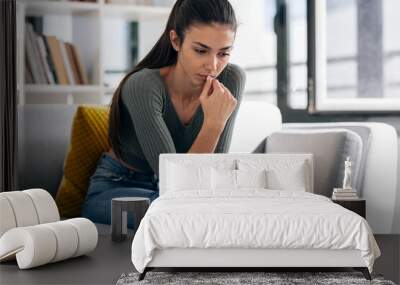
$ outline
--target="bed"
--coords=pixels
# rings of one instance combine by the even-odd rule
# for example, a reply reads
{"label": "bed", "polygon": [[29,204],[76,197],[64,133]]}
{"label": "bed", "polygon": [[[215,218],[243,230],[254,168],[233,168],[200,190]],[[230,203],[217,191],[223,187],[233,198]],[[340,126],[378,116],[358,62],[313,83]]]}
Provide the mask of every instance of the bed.
{"label": "bed", "polygon": [[132,261],[136,269],[141,273],[138,279],[143,279],[147,271],[160,267],[223,267],[246,268],[263,267],[351,267],[362,271],[366,278],[370,280],[374,261],[379,256],[380,252],[367,221],[360,216],[334,203],[327,197],[313,193],[313,158],[311,154],[161,154],[160,159],[160,197],[153,202],[139,225],[132,244]]}

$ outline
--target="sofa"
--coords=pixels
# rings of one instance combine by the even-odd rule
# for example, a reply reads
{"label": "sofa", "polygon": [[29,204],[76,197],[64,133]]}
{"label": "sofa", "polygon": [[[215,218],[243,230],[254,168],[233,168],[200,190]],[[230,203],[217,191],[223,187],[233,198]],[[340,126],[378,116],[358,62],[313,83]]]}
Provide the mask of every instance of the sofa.
{"label": "sofa", "polygon": [[[279,109],[274,105],[264,102],[246,100],[242,102],[234,128],[230,152],[266,152],[270,135],[281,131],[296,131],[307,132],[320,129],[343,129],[358,134],[364,145],[361,162],[360,178],[357,186],[359,195],[367,200],[367,219],[374,233],[383,234],[392,234],[399,230],[398,206],[400,193],[398,182],[398,139],[395,129],[388,124],[371,122],[321,123],[300,123],[292,124],[282,123],[282,117]],[[78,105],[66,105],[39,104],[19,106],[18,115],[18,188],[22,190],[30,188],[44,188],[55,198],[56,193],[63,174],[63,164],[66,152],[68,148],[72,121]],[[340,177],[335,177],[335,182],[340,183]]]}

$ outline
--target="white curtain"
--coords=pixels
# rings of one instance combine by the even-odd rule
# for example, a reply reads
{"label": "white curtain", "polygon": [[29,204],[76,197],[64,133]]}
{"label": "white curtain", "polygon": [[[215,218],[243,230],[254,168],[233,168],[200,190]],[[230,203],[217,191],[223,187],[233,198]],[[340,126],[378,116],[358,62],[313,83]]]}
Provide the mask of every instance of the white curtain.
{"label": "white curtain", "polygon": [[16,172],[17,150],[17,100],[16,77],[16,5],[15,0],[2,0],[0,3],[0,133],[0,192],[5,191],[11,191],[16,190]]}

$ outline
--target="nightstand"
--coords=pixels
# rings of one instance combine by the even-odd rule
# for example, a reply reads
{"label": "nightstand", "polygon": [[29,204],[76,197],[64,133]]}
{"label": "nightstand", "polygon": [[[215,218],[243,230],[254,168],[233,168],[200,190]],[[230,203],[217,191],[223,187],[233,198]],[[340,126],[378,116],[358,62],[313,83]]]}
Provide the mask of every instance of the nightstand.
{"label": "nightstand", "polygon": [[366,218],[366,200],[364,199],[343,200],[337,199],[332,199],[333,202],[338,204],[345,208],[350,210],[358,214],[364,218]]}

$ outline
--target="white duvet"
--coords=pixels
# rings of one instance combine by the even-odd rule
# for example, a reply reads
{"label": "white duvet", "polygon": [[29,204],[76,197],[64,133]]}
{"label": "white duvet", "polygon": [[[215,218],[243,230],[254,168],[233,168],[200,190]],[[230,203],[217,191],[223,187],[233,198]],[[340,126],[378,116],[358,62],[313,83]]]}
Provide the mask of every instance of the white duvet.
{"label": "white duvet", "polygon": [[232,192],[219,190],[218,196],[214,193],[190,191],[166,193],[154,201],[142,220],[134,238],[132,246],[132,261],[136,269],[141,273],[152,258],[155,249],[175,248],[264,248],[339,249],[359,249],[367,267],[371,273],[374,260],[380,256],[380,252],[367,221],[358,215],[334,203],[326,197],[305,192],[256,189],[241,190]]}

